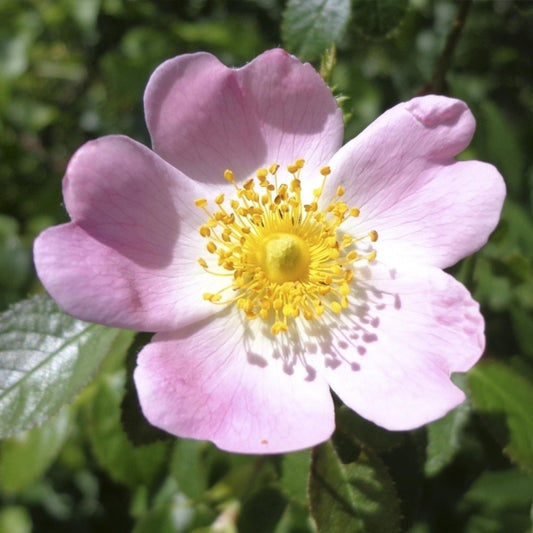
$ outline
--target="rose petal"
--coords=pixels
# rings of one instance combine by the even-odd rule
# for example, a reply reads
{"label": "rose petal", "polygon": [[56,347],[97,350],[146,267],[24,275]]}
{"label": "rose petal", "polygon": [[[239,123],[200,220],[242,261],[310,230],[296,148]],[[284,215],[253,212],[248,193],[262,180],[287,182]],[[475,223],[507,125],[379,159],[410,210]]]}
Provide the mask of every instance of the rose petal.
{"label": "rose petal", "polygon": [[238,178],[248,177],[258,168],[276,162],[282,165],[292,164],[296,158],[306,158],[309,171],[327,162],[342,142],[343,126],[342,115],[328,87],[310,65],[302,63],[282,50],[271,50],[259,56],[243,68],[235,70],[226,67],[210,54],[200,53],[179,56],[162,64],[151,77],[145,93],[145,112],[154,150],[169,162],[195,179],[207,182],[218,182],[227,168],[232,169]]}
{"label": "rose petal", "polygon": [[505,187],[501,176],[492,166],[475,161],[458,163],[452,158],[467,146],[474,131],[475,123],[471,113],[463,102],[441,96],[426,96],[398,105],[385,113],[335,155],[331,163],[333,172],[327,190],[335,190],[339,184],[346,188],[345,201],[361,209],[361,218],[348,229],[359,235],[374,229],[380,236],[376,249],[383,260],[404,258],[441,267],[449,266],[482,246],[497,223],[505,194]]}
{"label": "rose petal", "polygon": [[[74,223],[46,230],[35,242],[35,262],[39,276],[45,287],[64,309],[78,318],[114,326],[151,331],[166,331],[214,313],[214,305],[202,300],[205,275],[196,260],[205,253],[205,241],[197,232],[206,217],[194,204],[194,198],[205,193],[200,187],[145,147],[126,137],[110,136],[87,143],[72,157],[64,181],[64,199]],[[215,292],[224,285],[224,280],[211,275],[209,290]]]}
{"label": "rose petal", "polygon": [[300,364],[290,369],[281,360],[272,358],[268,343],[255,329],[256,323],[242,324],[239,312],[234,310],[198,327],[183,329],[174,334],[159,334],[140,352],[134,376],[143,412],[151,423],[173,434],[184,437],[211,440],[220,448],[230,451],[244,453],[279,453],[309,447],[328,439],[334,428],[333,404],[327,383],[315,376],[311,377]]}
{"label": "rose petal", "polygon": [[505,187],[502,177],[492,165],[476,161],[464,161],[428,171],[434,175],[426,185],[386,211],[375,220],[366,224],[379,232],[379,239],[375,246],[380,260],[391,265],[404,261],[430,264],[443,268],[450,266],[484,246],[498,222],[505,195]]}
{"label": "rose petal", "polygon": [[165,268],[154,268],[140,264],[96,240],[76,225],[71,223],[46,229],[36,240],[34,246],[34,258],[38,275],[46,289],[64,310],[80,319],[112,326],[145,331],[166,331],[209,315],[216,311],[211,303],[202,300],[200,288],[204,279],[202,270],[198,266],[198,277],[189,269],[180,274],[178,264],[172,264]]}
{"label": "rose petal", "polygon": [[370,268],[372,275],[366,282],[360,281],[362,303],[354,307],[351,316],[342,316],[342,325],[334,330],[331,349],[336,356],[326,367],[326,376],[331,387],[348,406],[364,417],[383,427],[393,430],[412,429],[439,418],[463,401],[465,395],[449,379],[451,372],[465,372],[479,359],[484,348],[484,323],[477,304],[462,285],[446,273],[434,268],[418,269],[414,267],[408,272],[388,272],[380,266]]}

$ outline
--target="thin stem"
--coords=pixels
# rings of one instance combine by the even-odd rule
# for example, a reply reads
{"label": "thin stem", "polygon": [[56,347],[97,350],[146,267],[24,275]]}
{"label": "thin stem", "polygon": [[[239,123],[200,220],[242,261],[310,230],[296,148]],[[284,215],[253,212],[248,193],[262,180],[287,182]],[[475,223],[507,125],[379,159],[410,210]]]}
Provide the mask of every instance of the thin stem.
{"label": "thin stem", "polygon": [[457,15],[452,23],[443,51],[437,63],[430,82],[423,87],[419,94],[442,94],[446,92],[446,74],[452,63],[453,55],[464,27],[468,13],[473,3],[473,0],[459,0],[459,6]]}

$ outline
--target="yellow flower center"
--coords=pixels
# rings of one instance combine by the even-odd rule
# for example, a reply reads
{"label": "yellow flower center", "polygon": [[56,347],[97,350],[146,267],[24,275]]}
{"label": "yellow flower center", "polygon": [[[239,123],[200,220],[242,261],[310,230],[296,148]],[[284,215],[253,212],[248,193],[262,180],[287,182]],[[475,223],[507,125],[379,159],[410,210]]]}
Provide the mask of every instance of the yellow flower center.
{"label": "yellow flower center", "polygon": [[266,237],[257,252],[258,263],[263,269],[266,276],[270,281],[280,283],[295,281],[303,281],[307,279],[309,271],[310,257],[308,246],[304,240],[296,234],[286,233],[274,233]]}
{"label": "yellow flower center", "polygon": [[287,168],[291,182],[278,184],[279,164],[257,170],[256,177],[238,186],[231,170],[225,170],[224,177],[235,187],[235,198],[226,205],[224,194],[219,194],[214,200],[216,211],[209,210],[207,199],[196,199],[195,204],[205,212],[208,221],[199,228],[200,235],[207,239],[206,248],[210,255],[210,263],[204,258],[198,258],[199,265],[209,274],[228,277],[228,284],[216,293],[204,292],[203,298],[215,304],[236,304],[248,319],[259,318],[269,323],[273,334],[287,331],[296,318],[301,316],[308,321],[317,320],[326,309],[338,314],[348,307],[348,299],[354,279],[354,265],[361,260],[372,262],[377,255],[371,244],[379,238],[375,230],[358,237],[342,232],[341,226],[347,219],[359,217],[359,210],[346,204],[341,198],[344,194],[344,188],[339,186],[332,200],[321,210],[318,206],[330,168],[321,168],[322,185],[313,191],[313,200],[305,205],[301,195],[300,172],[305,163],[301,158]]}

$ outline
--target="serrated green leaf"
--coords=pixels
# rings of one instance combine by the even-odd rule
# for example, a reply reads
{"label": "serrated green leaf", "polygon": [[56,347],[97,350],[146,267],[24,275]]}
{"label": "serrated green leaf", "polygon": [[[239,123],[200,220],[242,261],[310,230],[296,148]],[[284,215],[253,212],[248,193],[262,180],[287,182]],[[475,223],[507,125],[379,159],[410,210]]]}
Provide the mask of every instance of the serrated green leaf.
{"label": "serrated green leaf", "polygon": [[354,533],[364,532],[381,533],[393,533],[399,530],[401,516],[397,494],[392,480],[386,468],[377,456],[368,451],[361,451],[356,461],[346,464],[341,461],[330,441],[313,449],[309,490],[311,512],[320,533],[343,533],[347,531]]}
{"label": "serrated green leaf", "polygon": [[395,29],[402,21],[407,11],[408,4],[408,0],[354,0],[353,5],[353,24],[364,36],[377,38],[384,37]]}
{"label": "serrated green leaf", "polygon": [[293,52],[303,60],[315,60],[333,44],[338,42],[343,35],[350,15],[350,0],[289,0],[283,13],[282,34],[286,48]]}
{"label": "serrated green leaf", "polygon": [[42,475],[56,458],[68,435],[70,418],[70,409],[66,406],[56,416],[42,425],[0,442],[0,490],[9,493],[14,493],[31,485]]}
{"label": "serrated green leaf", "polygon": [[127,438],[120,424],[120,405],[124,391],[125,377],[123,371],[112,375],[104,376],[95,395],[89,414],[89,437],[94,452],[100,464],[109,474],[113,480],[135,488],[138,484],[149,484],[159,472],[168,455],[168,442],[160,442],[136,447]]}
{"label": "serrated green leaf", "polygon": [[424,467],[425,474],[430,477],[436,475],[446,466],[451,462],[461,447],[461,432],[468,421],[470,416],[470,407],[468,403],[464,403],[450,412],[442,418],[432,423],[427,426],[427,436],[428,440],[426,450],[427,457]]}
{"label": "serrated green leaf", "polygon": [[63,406],[74,398],[93,376],[107,355],[114,341],[122,331],[80,321],[62,312],[52,300],[43,295],[16,304],[0,316],[0,437],[8,437],[45,422]]}
{"label": "serrated green leaf", "polygon": [[[468,384],[471,396],[475,406],[480,412],[489,414],[487,421],[504,447],[504,451],[515,461],[526,470],[533,471],[533,418],[530,413],[533,405],[533,385],[527,380],[509,367],[499,362],[490,361],[479,364],[468,373]],[[495,426],[499,423],[503,417],[507,431],[502,434]]]}

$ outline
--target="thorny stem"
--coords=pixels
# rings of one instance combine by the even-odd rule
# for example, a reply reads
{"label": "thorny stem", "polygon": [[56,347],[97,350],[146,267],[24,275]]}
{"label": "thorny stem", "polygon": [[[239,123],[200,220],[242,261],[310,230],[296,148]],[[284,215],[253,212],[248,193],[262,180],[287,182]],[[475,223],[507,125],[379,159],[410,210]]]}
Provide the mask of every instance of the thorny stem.
{"label": "thorny stem", "polygon": [[454,52],[465,24],[468,13],[473,3],[473,0],[458,0],[459,5],[457,15],[452,24],[442,53],[438,61],[430,81],[419,92],[420,95],[429,94],[442,94],[446,92],[446,74],[451,65]]}

